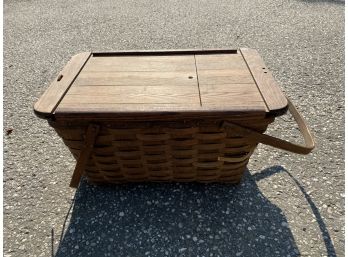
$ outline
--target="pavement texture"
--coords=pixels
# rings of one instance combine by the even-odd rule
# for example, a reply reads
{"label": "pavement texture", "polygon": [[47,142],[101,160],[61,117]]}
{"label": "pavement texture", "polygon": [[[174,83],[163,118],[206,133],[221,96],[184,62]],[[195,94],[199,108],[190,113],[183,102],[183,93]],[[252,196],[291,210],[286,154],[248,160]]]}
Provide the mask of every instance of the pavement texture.
{"label": "pavement texture", "polygon": [[[62,1],[5,1],[4,6],[4,202],[4,257],[26,256],[116,256],[344,256],[344,1],[289,0],[207,1],[190,0],[168,1],[81,0]],[[307,120],[316,138],[317,146],[313,153],[305,157],[260,145],[251,159],[245,176],[240,186],[181,184],[148,184],[100,187],[89,186],[84,180],[77,191],[67,187],[75,162],[63,143],[45,121],[34,116],[32,106],[72,55],[84,51],[107,51],[127,49],[212,48],[232,48],[248,47],[257,49],[281,86]],[[300,135],[289,115],[280,118],[269,127],[269,134],[300,142]]]}

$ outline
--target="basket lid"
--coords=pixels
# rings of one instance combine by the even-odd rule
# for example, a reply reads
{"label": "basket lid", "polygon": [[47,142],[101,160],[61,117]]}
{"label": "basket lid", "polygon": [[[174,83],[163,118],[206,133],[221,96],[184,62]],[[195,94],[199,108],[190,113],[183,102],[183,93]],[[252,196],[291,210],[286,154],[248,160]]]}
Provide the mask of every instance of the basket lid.
{"label": "basket lid", "polygon": [[189,117],[226,117],[265,115],[277,116],[283,114],[287,109],[288,102],[270,72],[266,67],[256,50],[244,48],[237,50],[183,50],[151,51],[128,51],[108,53],[82,53],[74,56],[34,106],[34,111],[39,117],[48,118],[100,118],[148,120],[153,119]]}

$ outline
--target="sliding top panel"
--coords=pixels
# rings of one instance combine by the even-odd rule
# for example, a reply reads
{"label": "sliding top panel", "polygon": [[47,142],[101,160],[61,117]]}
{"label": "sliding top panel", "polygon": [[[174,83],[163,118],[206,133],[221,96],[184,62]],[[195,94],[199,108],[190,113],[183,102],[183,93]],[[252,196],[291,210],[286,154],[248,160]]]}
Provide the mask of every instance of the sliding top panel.
{"label": "sliding top panel", "polygon": [[[255,60],[250,67],[241,51],[229,50],[179,50],[181,51],[140,52],[93,53],[86,62],[75,78],[58,104],[54,112],[55,118],[94,117],[111,118],[115,119],[124,117],[144,119],[169,116],[173,117],[212,116],[231,117],[235,115],[265,115],[271,111],[269,103],[265,101],[265,94],[272,94],[274,90],[280,91],[274,83],[267,83],[274,80],[267,80],[265,85],[259,86],[260,77],[254,77],[257,64]],[[272,96],[267,98],[272,100]]]}
{"label": "sliding top panel", "polygon": [[200,107],[200,102],[194,55],[175,55],[173,56],[99,56],[90,58],[84,68],[80,73],[60,104],[57,111],[77,111],[81,112],[98,111],[102,112],[104,111],[113,112],[132,111],[136,112],[147,111],[164,110],[198,108]]}

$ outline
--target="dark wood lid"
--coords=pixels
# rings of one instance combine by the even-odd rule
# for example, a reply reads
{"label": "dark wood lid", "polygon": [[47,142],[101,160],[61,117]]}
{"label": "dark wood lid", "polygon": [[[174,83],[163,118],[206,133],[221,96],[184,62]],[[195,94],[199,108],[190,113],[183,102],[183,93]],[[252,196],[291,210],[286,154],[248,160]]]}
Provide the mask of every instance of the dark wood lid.
{"label": "dark wood lid", "polygon": [[267,115],[276,116],[282,114],[286,111],[288,103],[282,92],[256,50],[243,48],[238,50],[193,50],[139,51],[104,53],[82,53],[74,56],[35,105],[34,110],[37,115],[44,118],[94,118],[135,119],[140,120],[170,117],[224,117],[263,116]]}

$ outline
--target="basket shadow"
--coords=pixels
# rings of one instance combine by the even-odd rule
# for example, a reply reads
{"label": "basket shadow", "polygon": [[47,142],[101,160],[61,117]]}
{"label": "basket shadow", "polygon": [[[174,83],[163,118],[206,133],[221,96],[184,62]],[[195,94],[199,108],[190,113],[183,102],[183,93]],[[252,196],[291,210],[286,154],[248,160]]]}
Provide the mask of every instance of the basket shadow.
{"label": "basket shadow", "polygon": [[300,0],[303,2],[312,3],[316,4],[314,3],[325,3],[334,4],[345,5],[345,0]]}
{"label": "basket shadow", "polygon": [[76,194],[76,198],[69,225],[57,250],[56,257],[69,256],[217,256],[299,256],[299,252],[285,217],[280,209],[263,196],[259,190],[255,181],[248,170],[241,184],[237,186],[216,184],[179,184],[175,183],[167,184],[130,184],[118,186],[98,187],[88,185],[84,180]]}
{"label": "basket shadow", "polygon": [[277,173],[284,172],[294,181],[298,188],[301,192],[306,200],[314,215],[318,224],[326,249],[328,257],[337,257],[336,252],[330,235],[323,218],[322,217],[319,210],[310,196],[300,182],[288,171],[283,167],[281,166],[273,166],[271,167],[253,175],[253,178],[257,181],[268,177],[273,175]]}

